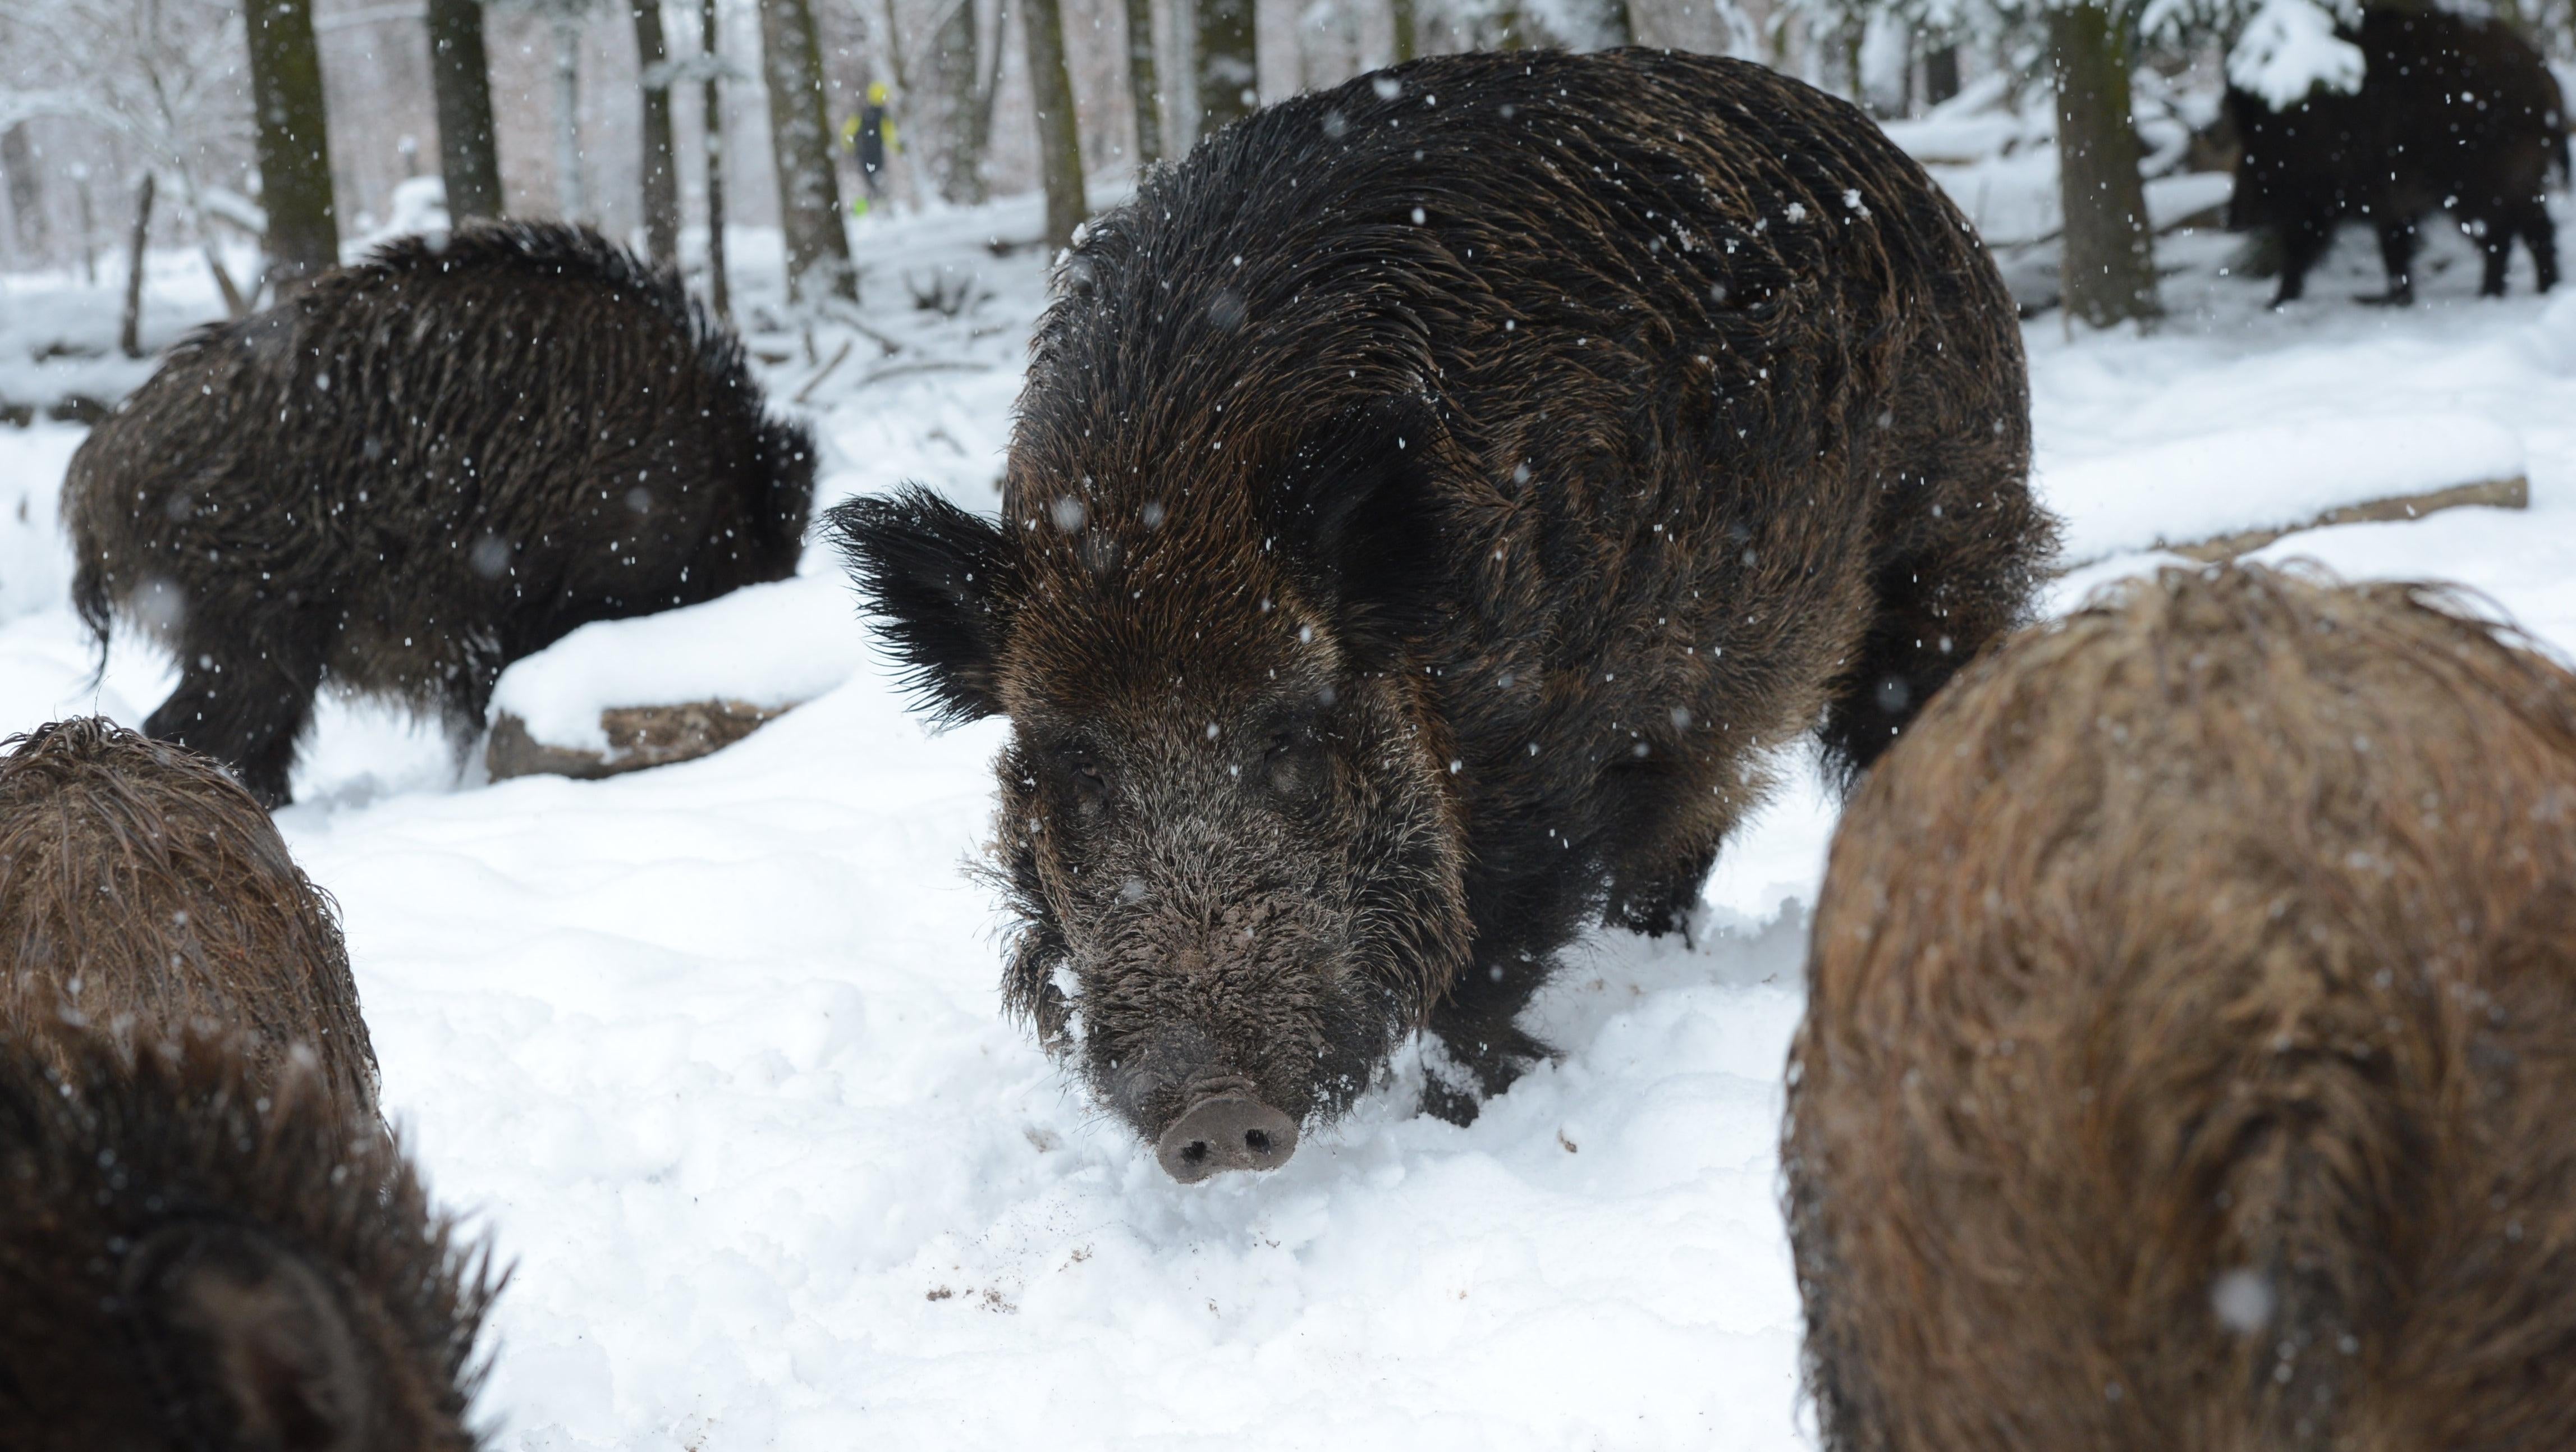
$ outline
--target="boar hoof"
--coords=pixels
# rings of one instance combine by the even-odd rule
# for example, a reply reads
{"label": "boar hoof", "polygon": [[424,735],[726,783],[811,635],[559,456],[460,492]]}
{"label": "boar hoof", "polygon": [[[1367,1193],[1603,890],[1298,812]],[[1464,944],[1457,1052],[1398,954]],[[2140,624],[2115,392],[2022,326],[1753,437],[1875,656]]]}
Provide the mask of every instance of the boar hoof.
{"label": "boar hoof", "polygon": [[1193,1183],[1227,1170],[1269,1171],[1288,1161],[1298,1140],[1298,1125],[1283,1113],[1244,1095],[1222,1094],[1201,1101],[1163,1133],[1156,1148],[1160,1164],[1178,1183]]}

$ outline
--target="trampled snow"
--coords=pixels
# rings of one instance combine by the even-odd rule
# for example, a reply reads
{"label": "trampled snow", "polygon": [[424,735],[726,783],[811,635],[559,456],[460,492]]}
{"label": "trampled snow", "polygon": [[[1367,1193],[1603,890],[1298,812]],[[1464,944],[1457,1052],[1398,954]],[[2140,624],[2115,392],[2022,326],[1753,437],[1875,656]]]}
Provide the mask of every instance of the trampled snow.
{"label": "trampled snow", "polygon": [[[475,1214],[518,1269],[493,1323],[494,1376],[479,1407],[505,1452],[902,1448],[1786,1448],[1804,1445],[1795,1388],[1797,1308],[1776,1206],[1780,1075],[1832,805],[1806,769],[1722,859],[1691,944],[1603,934],[1578,945],[1533,1020],[1564,1053],[1460,1129],[1413,1114],[1417,1062],[1275,1175],[1176,1187],[999,1012],[995,906],[961,870],[986,832],[997,723],[932,736],[907,714],[885,664],[855,644],[852,603],[819,549],[795,581],[665,619],[604,628],[514,672],[512,701],[578,712],[620,696],[726,694],[798,677],[811,701],[713,758],[606,781],[462,782],[434,734],[367,709],[329,709],[281,823],[302,864],[339,899],[392,1111],[446,1200]],[[2353,574],[2460,578],[2562,648],[2576,635],[2576,299],[2473,301],[2474,261],[2456,244],[2431,247],[2413,311],[2355,308],[2377,265],[2358,236],[2316,278],[2307,304],[2266,313],[2269,284],[2215,275],[2223,250],[2170,242],[2165,330],[2069,338],[2054,316],[2029,324],[2042,487],[2107,559],[2059,583],[2050,608],[2152,560],[2135,548],[2252,520],[2302,517],[2368,486],[2525,470],[2533,504],[2293,535],[2264,556],[2313,555]],[[756,329],[773,398],[808,393],[827,450],[826,500],[914,478],[989,510],[1042,260],[985,245],[1035,234],[1032,201],[861,229],[870,327],[887,339]],[[132,723],[168,689],[164,664],[122,641],[94,693],[86,641],[61,602],[69,562],[49,514],[77,429],[0,430],[0,727],[95,706]],[[941,279],[968,285],[952,317],[911,303]],[[174,280],[155,316],[212,306]],[[752,273],[741,306],[757,322],[776,308]]]}

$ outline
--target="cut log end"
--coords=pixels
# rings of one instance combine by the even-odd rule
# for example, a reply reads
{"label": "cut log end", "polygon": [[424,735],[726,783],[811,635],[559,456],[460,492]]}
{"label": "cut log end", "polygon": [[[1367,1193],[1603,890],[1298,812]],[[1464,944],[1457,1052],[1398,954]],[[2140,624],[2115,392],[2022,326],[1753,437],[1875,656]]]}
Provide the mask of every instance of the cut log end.
{"label": "cut log end", "polygon": [[609,744],[605,751],[559,746],[535,739],[523,719],[507,711],[497,714],[484,752],[489,776],[496,781],[533,774],[550,774],[592,780],[710,755],[742,739],[790,707],[763,707],[735,701],[711,700],[668,705],[607,708],[601,715],[601,726]]}

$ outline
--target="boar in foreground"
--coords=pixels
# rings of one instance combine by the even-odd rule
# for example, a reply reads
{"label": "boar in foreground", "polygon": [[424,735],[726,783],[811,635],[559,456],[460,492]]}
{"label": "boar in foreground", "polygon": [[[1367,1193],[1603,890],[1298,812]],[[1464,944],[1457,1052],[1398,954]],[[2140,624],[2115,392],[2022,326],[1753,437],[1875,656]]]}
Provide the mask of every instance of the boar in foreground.
{"label": "boar in foreground", "polygon": [[1814,930],[1808,1015],[1793,1049],[1784,1162],[1821,1444],[1833,1452],[2558,1448],[2576,1439],[2576,952],[2576,677],[2437,592],[2235,569],[2169,573],[2013,642],[1953,685],[1870,776],[1839,828]]}
{"label": "boar in foreground", "polygon": [[810,507],[814,447],[802,427],[768,417],[737,340],[688,299],[678,280],[579,227],[515,223],[468,226],[443,239],[397,240],[268,312],[202,330],[174,348],[152,379],[82,444],[67,473],[63,512],[78,557],[73,600],[104,648],[114,616],[133,619],[175,652],[182,679],[146,730],[223,760],[266,806],[287,801],[290,769],[319,687],[390,698],[442,717],[462,752],[480,728],[499,671],[583,624],[687,605],[794,572]]}
{"label": "boar in foreground", "polygon": [[465,1421],[479,1370],[473,1345],[496,1284],[486,1275],[487,1255],[459,1246],[452,1223],[432,1211],[415,1173],[370,1116],[352,1115],[301,1066],[282,1076],[234,1054],[235,1039],[195,1032],[126,1042],[95,1029],[0,1027],[0,1446],[31,1452],[473,1452],[480,1441]]}
{"label": "boar in foreground", "polygon": [[67,1019],[156,1039],[201,1024],[246,1036],[239,1050],[264,1082],[281,1077],[291,1059],[310,1058],[324,1092],[355,1119],[376,1114],[377,1068],[333,904],[296,866],[266,812],[209,760],[94,717],[51,724],[9,741],[0,762],[0,1027],[25,1032]]}
{"label": "boar in foreground", "polygon": [[1378,1079],[1404,1037],[1428,1026],[1446,1049],[1427,1106],[1461,1120],[1547,1052],[1514,1018],[1588,919],[1663,933],[1695,902],[1725,835],[1764,796],[1774,755],[1813,727],[1845,773],[1863,769],[1957,666],[2017,619],[2053,527],[2025,490],[2028,390],[2014,309],[1966,222],[1913,162],[1852,107],[1749,63],[1635,51],[1444,56],[1278,105],[1216,135],[1091,227],[1063,263],[1021,401],[998,525],[920,491],[848,503],[829,522],[886,637],[940,719],[1008,714],[995,854],[1020,919],[1005,995],[1181,1179],[1275,1164]]}
{"label": "boar in foreground", "polygon": [[2550,168],[2569,169],[2561,89],[2537,49],[2501,21],[2458,16],[2436,8],[2371,5],[2344,38],[2360,48],[2366,68],[2356,94],[2319,90],[2287,110],[2275,111],[2261,98],[2231,87],[2226,102],[2242,148],[2229,213],[2230,226],[2273,230],[2281,237],[2283,261],[2275,306],[2302,297],[2306,273],[2329,252],[2340,222],[2355,218],[2375,227],[2388,283],[2387,302],[2412,301],[2411,267],[2422,218],[2447,208],[2484,252],[2481,295],[2503,296],[2513,243],[2519,238],[2532,254],[2538,291],[2551,290],[2558,276],[2555,234],[2545,195]]}

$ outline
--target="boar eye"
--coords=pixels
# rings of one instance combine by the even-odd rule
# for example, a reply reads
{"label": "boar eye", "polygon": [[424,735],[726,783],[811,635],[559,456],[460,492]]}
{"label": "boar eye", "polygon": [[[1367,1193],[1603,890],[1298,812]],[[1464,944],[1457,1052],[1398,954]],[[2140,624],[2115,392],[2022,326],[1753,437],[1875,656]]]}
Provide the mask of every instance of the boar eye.
{"label": "boar eye", "polygon": [[1105,810],[1111,799],[1111,787],[1106,769],[1087,751],[1076,748],[1059,749],[1056,755],[1075,806],[1086,816],[1096,816]]}
{"label": "boar eye", "polygon": [[1273,732],[1266,748],[1263,769],[1271,790],[1284,797],[1301,798],[1312,796],[1325,782],[1327,770],[1322,740],[1310,722],[1280,727]]}

